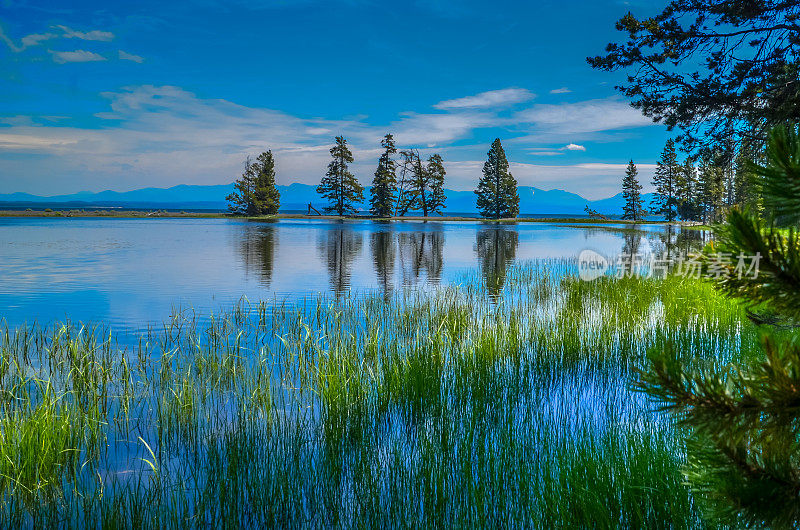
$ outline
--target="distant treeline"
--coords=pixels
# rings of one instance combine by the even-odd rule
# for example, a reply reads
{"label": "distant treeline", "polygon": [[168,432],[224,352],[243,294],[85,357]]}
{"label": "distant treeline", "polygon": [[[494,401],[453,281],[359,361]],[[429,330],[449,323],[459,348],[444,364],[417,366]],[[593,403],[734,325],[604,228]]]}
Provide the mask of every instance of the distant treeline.
{"label": "distant treeline", "polygon": [[[377,218],[402,217],[411,212],[421,212],[423,216],[441,214],[446,205],[444,189],[446,171],[442,155],[434,154],[423,161],[417,149],[409,148],[398,152],[392,134],[386,134],[380,143],[384,150],[379,159],[370,190],[370,214]],[[254,161],[247,157],[243,174],[235,183],[235,191],[227,197],[230,212],[237,215],[276,215],[280,206],[280,194],[276,186],[275,162],[272,152],[268,150],[260,154]],[[484,218],[515,218],[519,212],[519,198],[516,181],[509,171],[509,164],[500,140],[496,139],[492,144],[475,192],[477,209]],[[344,136],[337,136],[330,152],[332,159],[316,190],[327,202],[324,211],[342,216],[357,214],[356,205],[364,201],[364,188],[348,167],[355,160]]]}
{"label": "distant treeline", "polygon": [[[729,150],[718,148],[703,151],[698,157],[688,156],[679,163],[674,140],[669,138],[657,163],[652,183],[656,190],[650,205],[650,212],[662,216],[669,222],[678,220],[708,223],[721,220],[732,207],[758,207],[758,199],[753,183],[748,155],[753,154],[744,149],[734,153]],[[631,159],[623,181],[622,190],[625,203],[623,210],[623,219],[638,221],[647,213],[642,203],[637,167]]]}

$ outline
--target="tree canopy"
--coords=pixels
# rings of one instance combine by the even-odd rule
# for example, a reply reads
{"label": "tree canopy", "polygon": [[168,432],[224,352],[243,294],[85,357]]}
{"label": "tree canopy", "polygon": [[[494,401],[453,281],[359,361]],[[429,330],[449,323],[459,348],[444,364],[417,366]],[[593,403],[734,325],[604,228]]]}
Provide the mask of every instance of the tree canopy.
{"label": "tree canopy", "polygon": [[800,63],[798,59],[800,2],[793,0],[673,0],[657,16],[641,19],[629,12],[616,23],[616,29],[626,34],[625,42],[607,44],[606,54],[587,58],[588,63],[595,68],[609,71],[622,70],[627,73],[627,82],[616,88],[632,100],[632,105],[654,120],[684,131],[679,139],[688,150],[734,141],[762,142],[772,125],[800,122]]}

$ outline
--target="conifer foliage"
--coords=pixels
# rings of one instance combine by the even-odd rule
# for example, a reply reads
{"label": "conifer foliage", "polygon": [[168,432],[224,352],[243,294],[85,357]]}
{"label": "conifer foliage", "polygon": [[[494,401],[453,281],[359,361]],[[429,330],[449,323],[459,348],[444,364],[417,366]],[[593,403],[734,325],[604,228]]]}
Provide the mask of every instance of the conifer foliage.
{"label": "conifer foliage", "polygon": [[275,164],[272,152],[268,150],[260,154],[253,163],[248,156],[245,163],[245,168],[241,178],[235,182],[235,191],[225,198],[229,203],[229,211],[234,214],[241,215],[272,215],[277,214],[280,206],[280,194],[276,186]]}
{"label": "conifer foliage", "polygon": [[354,214],[357,210],[355,205],[363,201],[363,187],[349,170],[348,164],[354,161],[352,153],[348,147],[346,139],[342,136],[336,136],[335,145],[329,150],[333,160],[328,164],[328,169],[317,188],[317,192],[329,201],[329,205],[325,207],[325,211],[334,212],[338,215]]}
{"label": "conifer foliage", "polygon": [[519,198],[516,181],[509,171],[509,165],[499,138],[494,140],[488,153],[487,160],[483,168],[483,175],[475,192],[477,196],[477,206],[480,213],[483,217],[496,219],[505,218],[515,218],[519,212]]}
{"label": "conifer foliage", "polygon": [[666,144],[657,165],[653,181],[655,192],[651,204],[651,209],[654,213],[663,215],[668,222],[672,222],[676,219],[678,202],[677,197],[677,186],[679,178],[680,169],[680,165],[677,160],[677,155],[674,140],[670,138]]}
{"label": "conifer foliage", "polygon": [[381,142],[384,152],[381,156],[374,176],[370,193],[371,212],[374,217],[389,217],[393,215],[395,206],[397,186],[396,169],[396,162],[392,157],[397,151],[392,134],[387,134]]}
{"label": "conifer foliage", "polygon": [[[666,409],[676,412],[688,429],[688,479],[722,525],[791,528],[800,527],[800,347],[792,334],[765,333],[761,363],[737,367],[691,361],[690,352],[668,351],[653,354],[646,369],[638,370],[636,388],[647,393]],[[770,133],[766,166],[751,165],[766,205],[766,219],[760,219],[751,211],[730,210],[726,223],[715,229],[717,255],[732,256],[727,272],[716,280],[723,291],[744,301],[755,323],[773,325],[786,331],[800,325],[800,140],[796,131],[779,128]],[[737,256],[759,256],[758,275],[739,274]]]}
{"label": "conifer foliage", "polygon": [[445,206],[444,181],[446,173],[442,158],[438,153],[430,156],[427,163],[423,163],[418,151],[414,149],[401,151],[403,162],[401,172],[401,183],[397,207],[397,216],[403,216],[409,211],[419,211],[426,217],[435,213],[441,214]]}
{"label": "conifer foliage", "polygon": [[640,192],[642,188],[638,179],[638,170],[632,159],[629,164],[626,170],[626,174],[623,180],[623,196],[625,203],[623,207],[623,219],[638,221],[642,219],[642,201]]}

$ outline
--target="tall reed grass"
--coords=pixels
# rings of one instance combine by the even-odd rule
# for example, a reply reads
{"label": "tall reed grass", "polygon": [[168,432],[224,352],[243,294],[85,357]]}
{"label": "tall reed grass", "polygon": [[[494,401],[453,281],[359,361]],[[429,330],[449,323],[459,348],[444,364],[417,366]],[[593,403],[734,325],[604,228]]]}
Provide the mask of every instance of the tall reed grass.
{"label": "tall reed grass", "polygon": [[401,292],[389,301],[367,294],[334,300],[318,297],[295,304],[239,304],[227,313],[201,319],[187,311],[133,340],[68,323],[48,328],[3,329],[0,338],[0,518],[1,526],[183,528],[206,527],[498,526],[507,527],[700,527],[705,525],[683,476],[684,450],[677,427],[628,388],[629,375],[650,350],[671,342],[688,355],[714,362],[742,361],[755,347],[758,334],[735,303],[723,298],[702,281],[673,277],[660,280],[633,278],[578,281],[570,264],[540,262],[511,268],[500,296],[481,290],[479,279],[466,276],[461,287],[441,288],[433,293]]}

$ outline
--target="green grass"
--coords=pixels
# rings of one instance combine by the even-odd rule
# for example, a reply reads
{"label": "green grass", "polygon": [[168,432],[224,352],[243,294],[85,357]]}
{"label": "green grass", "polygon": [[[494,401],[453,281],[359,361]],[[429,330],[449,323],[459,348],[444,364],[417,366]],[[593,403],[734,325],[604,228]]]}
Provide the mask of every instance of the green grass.
{"label": "green grass", "polygon": [[672,277],[662,280],[604,278],[588,284],[571,277],[572,263],[531,263],[511,270],[501,297],[488,296],[478,278],[464,277],[463,287],[442,288],[432,293],[402,292],[387,304],[381,297],[357,296],[336,301],[318,297],[296,305],[241,304],[226,314],[200,319],[186,312],[132,342],[68,324],[51,328],[4,329],[0,335],[0,520],[2,526],[115,527],[155,528],[297,526],[326,527],[490,526],[555,528],[594,527],[702,527],[706,524],[683,474],[686,450],[674,421],[630,389],[631,372],[651,350],[672,342],[683,355],[722,362],[746,359],[756,348],[758,333],[735,304],[701,281]]}

